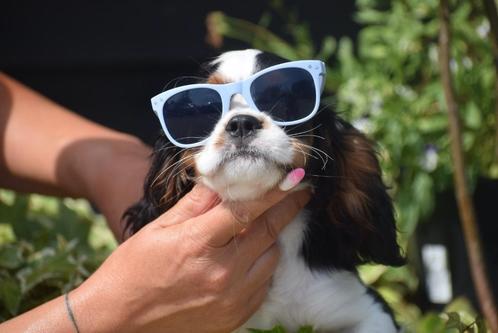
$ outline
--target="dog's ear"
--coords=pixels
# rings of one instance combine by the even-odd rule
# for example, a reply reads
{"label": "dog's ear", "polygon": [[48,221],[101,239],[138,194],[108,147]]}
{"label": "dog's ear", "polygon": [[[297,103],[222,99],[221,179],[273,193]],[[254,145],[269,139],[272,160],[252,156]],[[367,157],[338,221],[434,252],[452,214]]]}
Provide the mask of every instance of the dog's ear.
{"label": "dog's ear", "polygon": [[124,214],[123,219],[126,225],[125,232],[133,234],[150,222],[169,209],[193,187],[194,168],[193,151],[179,148],[169,143],[166,137],[162,136],[156,142],[153,153],[151,167],[146,177],[144,185],[144,194],[141,200],[129,208]]}
{"label": "dog's ear", "polygon": [[392,201],[382,180],[381,171],[373,143],[351,125],[333,115],[330,126],[322,126],[319,135],[325,138],[316,143],[320,148],[332,157],[329,166],[322,171],[327,178],[325,182],[328,188],[324,190],[324,184],[318,185],[317,190],[322,191],[321,195],[327,198],[323,205],[330,223],[332,223],[342,248],[342,254],[355,264],[373,262],[388,265],[397,266],[405,264],[397,240],[395,221]]}

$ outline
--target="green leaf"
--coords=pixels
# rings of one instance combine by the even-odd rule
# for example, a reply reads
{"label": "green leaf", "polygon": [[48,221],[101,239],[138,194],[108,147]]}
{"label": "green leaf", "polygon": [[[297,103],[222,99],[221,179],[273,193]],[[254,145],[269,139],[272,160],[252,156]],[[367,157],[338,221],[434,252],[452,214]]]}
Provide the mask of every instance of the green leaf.
{"label": "green leaf", "polygon": [[430,116],[426,116],[420,117],[417,121],[417,127],[420,132],[430,134],[428,133],[442,132],[447,130],[448,126],[448,118],[446,114],[439,113],[435,115]]}
{"label": "green leaf", "polygon": [[297,333],[313,333],[314,331],[312,326],[304,326],[299,329]]}
{"label": "green leaf", "polygon": [[65,251],[56,253],[53,248],[49,248],[47,247],[36,254],[37,258],[33,263],[19,271],[17,275],[21,282],[23,292],[27,292],[38,285],[47,281],[47,280],[54,279],[69,280],[71,276],[77,272],[77,264],[74,259]]}
{"label": "green leaf", "polygon": [[472,129],[478,129],[481,127],[482,123],[482,117],[481,112],[478,107],[474,102],[471,102],[463,109],[464,115],[463,115],[466,126],[467,126]]}
{"label": "green leaf", "polygon": [[316,56],[315,58],[320,59],[323,61],[327,61],[330,58],[337,47],[337,43],[335,38],[331,36],[328,36],[323,39],[320,51],[319,52]]}
{"label": "green leaf", "polygon": [[16,315],[18,312],[20,302],[22,297],[21,288],[18,281],[12,277],[0,277],[0,299],[8,311],[12,316]]}
{"label": "green leaf", "polygon": [[478,316],[475,321],[477,328],[477,332],[480,333],[486,333],[487,331],[485,320],[480,316]]}
{"label": "green leaf", "polygon": [[428,313],[430,314],[425,315],[420,321],[417,326],[416,332],[419,333],[441,333],[445,332],[445,323],[443,319],[438,316],[439,315],[432,313]]}
{"label": "green leaf", "polygon": [[449,312],[451,313],[447,313],[448,317],[448,321],[446,323],[445,327],[448,329],[456,329],[460,332],[463,332],[466,326],[462,322],[460,316],[457,312]]}
{"label": "green leaf", "polygon": [[26,214],[28,210],[28,200],[27,196],[17,195],[14,200],[13,204],[8,206],[0,202],[0,223],[5,223],[13,225],[15,234],[19,236],[22,236],[26,234],[24,231],[25,229],[23,224],[18,222],[25,220]]}
{"label": "green leaf", "polygon": [[0,268],[15,269],[22,265],[23,260],[21,250],[18,246],[12,245],[0,246]]}
{"label": "green leaf", "polygon": [[282,326],[278,325],[273,328],[268,330],[256,329],[249,328],[248,331],[252,333],[286,333],[286,331]]}

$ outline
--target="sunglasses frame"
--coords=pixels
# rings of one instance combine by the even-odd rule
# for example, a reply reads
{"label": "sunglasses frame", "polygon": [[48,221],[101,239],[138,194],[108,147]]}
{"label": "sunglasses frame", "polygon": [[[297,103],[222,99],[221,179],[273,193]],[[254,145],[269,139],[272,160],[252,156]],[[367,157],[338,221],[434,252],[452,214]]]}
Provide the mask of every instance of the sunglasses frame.
{"label": "sunglasses frame", "polygon": [[168,130],[164,120],[163,109],[164,105],[168,99],[177,94],[191,89],[204,88],[208,88],[215,91],[219,94],[222,105],[222,111],[220,119],[230,110],[230,102],[233,95],[237,94],[241,94],[252,109],[264,112],[258,109],[255,104],[251,95],[250,89],[253,81],[265,74],[276,70],[290,68],[298,68],[306,70],[312,76],[315,89],[315,106],[308,116],[297,120],[289,121],[274,121],[274,123],[280,126],[288,126],[302,123],[312,118],[318,110],[320,103],[320,96],[324,88],[326,68],[324,63],[319,60],[300,60],[298,61],[293,61],[280,64],[266,68],[252,75],[244,80],[223,84],[191,84],[171,89],[163,92],[155,96],[151,99],[152,108],[159,120],[162,128],[170,142],[181,148],[190,148],[204,145],[207,141],[209,136],[198,142],[187,144],[180,143],[174,139]]}

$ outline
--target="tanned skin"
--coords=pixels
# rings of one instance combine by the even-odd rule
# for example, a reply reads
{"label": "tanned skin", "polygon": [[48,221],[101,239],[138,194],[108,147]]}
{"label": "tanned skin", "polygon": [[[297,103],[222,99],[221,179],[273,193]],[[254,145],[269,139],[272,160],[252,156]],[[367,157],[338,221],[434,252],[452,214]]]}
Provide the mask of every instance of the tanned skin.
{"label": "tanned skin", "polygon": [[[216,194],[204,187],[197,185],[172,208],[121,244],[93,275],[68,295],[80,332],[228,332],[237,327],[253,314],[264,299],[279,257],[279,252],[275,242],[279,233],[309,201],[309,192],[302,191],[291,194],[278,190],[272,191],[259,200],[232,205],[222,204]],[[0,73],[0,186],[26,192],[84,197],[95,203],[107,218],[109,225],[118,239],[123,235],[123,226],[120,222],[124,210],[140,198],[143,181],[149,166],[150,149],[134,137],[108,129],[84,119],[40,95],[6,75]],[[74,331],[61,296],[0,325],[1,332],[70,332]]]}

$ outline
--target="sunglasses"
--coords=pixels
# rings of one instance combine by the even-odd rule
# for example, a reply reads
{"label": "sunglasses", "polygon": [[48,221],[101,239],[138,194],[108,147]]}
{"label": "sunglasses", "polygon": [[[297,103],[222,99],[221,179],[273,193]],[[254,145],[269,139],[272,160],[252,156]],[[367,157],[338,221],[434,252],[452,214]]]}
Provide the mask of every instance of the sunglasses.
{"label": "sunglasses", "polygon": [[320,96],[324,86],[325,64],[318,60],[302,60],[284,63],[266,68],[260,71],[244,80],[225,84],[195,84],[179,87],[162,92],[151,99],[152,107],[160,122],[163,130],[170,141],[175,145],[182,148],[189,148],[204,145],[217,123],[225,113],[229,112],[231,97],[236,94],[241,94],[251,108],[268,114],[278,126],[288,126],[302,123],[312,118],[317,112],[320,102]]}

